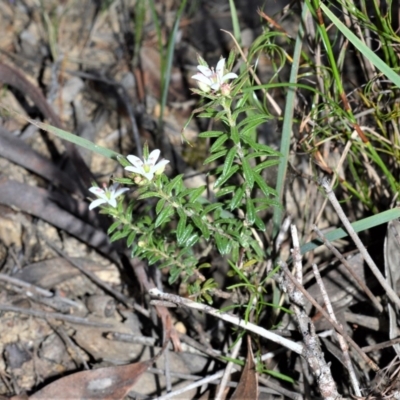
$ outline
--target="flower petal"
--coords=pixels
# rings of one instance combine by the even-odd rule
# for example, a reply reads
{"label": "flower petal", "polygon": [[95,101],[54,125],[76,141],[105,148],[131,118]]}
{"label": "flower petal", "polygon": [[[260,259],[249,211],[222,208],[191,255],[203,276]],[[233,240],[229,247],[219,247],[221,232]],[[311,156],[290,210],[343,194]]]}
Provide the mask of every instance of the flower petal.
{"label": "flower petal", "polygon": [[217,83],[213,83],[211,86],[212,89],[216,91],[217,91],[219,90],[221,85],[220,82],[215,82]]}
{"label": "flower petal", "polygon": [[147,160],[146,164],[155,165],[156,162],[160,155],[161,151],[158,149],[154,149],[150,154]]}
{"label": "flower petal", "polygon": [[216,68],[216,72],[219,79],[221,79],[223,75],[225,66],[225,58],[221,58],[218,62]]}
{"label": "flower petal", "polygon": [[206,76],[207,77],[211,76],[213,73],[213,72],[209,67],[201,66],[203,65],[198,65],[197,68],[201,73],[202,74]]}
{"label": "flower petal", "polygon": [[111,197],[108,201],[108,205],[109,203],[112,207],[116,208],[117,206],[117,202],[115,198],[116,197]]}
{"label": "flower petal", "polygon": [[91,210],[97,207],[102,204],[107,203],[107,200],[100,198],[98,199],[97,199],[91,202],[89,206],[89,210]]}
{"label": "flower petal", "polygon": [[127,191],[129,191],[129,188],[120,188],[116,190],[114,194],[114,198],[115,198],[121,195]]}
{"label": "flower petal", "polygon": [[135,173],[143,175],[144,172],[143,167],[144,166],[139,167],[133,166],[128,166],[124,168],[125,170]]}
{"label": "flower petal", "polygon": [[238,75],[234,73],[230,72],[231,73],[228,73],[222,77],[221,82],[225,82],[225,81],[230,79],[234,79],[238,78]]}
{"label": "flower petal", "polygon": [[213,82],[211,82],[213,81],[204,75],[199,73],[196,74],[192,76],[193,77],[191,78],[203,83],[208,86],[211,86]]}
{"label": "flower petal", "polygon": [[138,167],[143,166],[143,162],[139,157],[132,155],[128,155],[127,158],[129,162],[133,165]]}
{"label": "flower petal", "polygon": [[103,194],[105,193],[104,190],[102,188],[95,186],[92,187],[88,189],[89,191],[97,196],[105,195]]}

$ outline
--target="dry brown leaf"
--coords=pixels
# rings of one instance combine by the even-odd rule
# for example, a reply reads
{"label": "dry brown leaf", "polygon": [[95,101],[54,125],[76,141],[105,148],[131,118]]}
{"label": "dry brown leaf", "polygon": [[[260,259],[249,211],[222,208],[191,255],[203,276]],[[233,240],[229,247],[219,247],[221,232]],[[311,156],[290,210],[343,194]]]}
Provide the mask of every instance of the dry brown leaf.
{"label": "dry brown leaf", "polygon": [[258,399],[258,378],[257,373],[255,369],[255,364],[253,358],[253,354],[251,346],[251,338],[248,334],[247,339],[248,345],[248,349],[246,363],[244,368],[239,382],[237,387],[232,395],[231,400],[243,400],[247,399],[256,400]]}
{"label": "dry brown leaf", "polygon": [[60,379],[48,385],[33,395],[28,398],[31,400],[41,400],[56,399],[60,398],[61,393],[63,398],[72,399],[82,399],[111,400],[123,399],[140,377],[151,365],[155,360],[154,358],[147,361],[120,366],[111,367],[79,372]]}

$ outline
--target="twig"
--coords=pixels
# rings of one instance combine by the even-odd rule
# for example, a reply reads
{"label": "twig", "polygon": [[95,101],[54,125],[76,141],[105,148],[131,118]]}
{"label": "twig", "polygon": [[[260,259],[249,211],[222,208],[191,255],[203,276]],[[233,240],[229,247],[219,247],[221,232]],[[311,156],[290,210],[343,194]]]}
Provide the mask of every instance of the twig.
{"label": "twig", "polygon": [[322,240],[327,247],[344,266],[356,281],[373,303],[376,308],[379,312],[383,312],[383,307],[376,298],[360,277],[356,274],[354,270],[340,252],[334,247],[332,243],[328,241],[320,230],[316,226],[312,229],[317,233],[318,237]]}
{"label": "twig", "polygon": [[[302,334],[305,348],[305,352],[304,356],[317,382],[322,397],[326,400],[334,400],[340,397],[334,380],[331,373],[330,367],[327,363],[323,354],[318,336],[316,335],[315,328],[313,323],[305,311],[304,303],[305,303],[302,291],[296,289],[302,285],[302,261],[299,241],[295,225],[291,225],[291,231],[293,246],[294,275],[292,281],[286,278],[282,280],[281,284],[283,289],[288,295],[293,304],[293,309],[295,313],[301,334]],[[297,282],[298,286],[293,283]]]}
{"label": "twig", "polygon": [[179,306],[185,306],[190,308],[199,310],[245,329],[283,346],[301,355],[304,349],[303,345],[292,341],[278,335],[274,333],[242,319],[229,313],[224,313],[212,307],[199,303],[190,300],[179,296],[162,292],[155,288],[149,289],[149,294],[153,297],[177,304]]}
{"label": "twig", "polygon": [[109,324],[101,323],[87,320],[87,319],[79,317],[57,313],[47,312],[37,310],[22,308],[10,305],[4,304],[0,304],[0,311],[8,311],[12,312],[25,314],[44,319],[50,319],[52,318],[57,320],[61,320],[72,323],[77,324],[95,327],[108,328],[113,328],[113,325]]}
{"label": "twig", "polygon": [[53,292],[42,288],[25,281],[0,273],[0,281],[3,281],[19,287],[23,288],[26,296],[28,297],[32,297],[36,294],[48,298],[53,299],[61,303],[64,303],[70,307],[72,306],[76,308],[80,308],[80,304],[70,299],[59,296],[55,296]]}
{"label": "twig", "polygon": [[299,290],[300,290],[307,299],[332,325],[338,333],[345,337],[348,342],[368,365],[372,370],[377,371],[380,369],[360,348],[346,332],[334,321],[330,317],[326,312],[316,301],[304,288],[301,284],[299,284],[289,270],[285,262],[281,261],[278,263],[285,273],[297,288]]}
{"label": "twig", "polygon": [[385,290],[387,295],[392,302],[400,309],[400,299],[388,283],[371,257],[357,234],[354,230],[345,214],[329,184],[328,180],[325,178],[323,178],[321,184],[325,191],[332,205],[336,212],[346,229],[349,235],[352,239],[359,250],[361,254],[380,284]]}
{"label": "twig", "polygon": [[[343,353],[343,359],[349,373],[350,379],[355,395],[361,397],[361,393],[359,385],[349,353],[348,346],[343,337],[339,334],[337,334],[338,341],[340,345],[341,349]],[[313,264],[313,269],[316,280],[321,292],[327,311],[333,320],[337,322],[337,320],[330,300],[324,284],[316,264]]]}
{"label": "twig", "polygon": [[[223,397],[225,389],[230,379],[229,379],[232,373],[232,369],[234,368],[234,363],[231,361],[229,361],[226,366],[221,381],[218,391],[215,397],[215,400],[221,400]],[[231,360],[237,358],[242,342],[242,338],[240,338],[235,345],[230,356]]]}

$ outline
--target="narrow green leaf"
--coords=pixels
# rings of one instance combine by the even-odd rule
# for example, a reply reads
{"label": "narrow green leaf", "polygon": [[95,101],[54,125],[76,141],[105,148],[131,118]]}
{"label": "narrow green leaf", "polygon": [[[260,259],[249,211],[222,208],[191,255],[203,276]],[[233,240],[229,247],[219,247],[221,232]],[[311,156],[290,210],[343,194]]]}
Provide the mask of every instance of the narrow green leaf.
{"label": "narrow green leaf", "polygon": [[165,207],[158,216],[155,222],[155,226],[156,228],[160,226],[168,220],[170,219],[170,218],[174,213],[174,209],[173,207],[169,205],[170,206]]}
{"label": "narrow green leaf", "polygon": [[254,205],[252,200],[251,199],[247,199],[246,206],[246,218],[249,224],[252,225],[254,224],[256,215]]}
{"label": "narrow green leaf", "polygon": [[217,247],[218,250],[221,255],[223,255],[227,254],[228,248],[228,244],[229,242],[227,238],[223,237],[219,234],[217,233],[215,236],[215,240]]}
{"label": "narrow green leaf", "polygon": [[225,183],[229,178],[239,170],[239,166],[238,165],[234,165],[226,176],[222,176],[222,175],[215,181],[214,185],[214,189],[218,188],[219,187]]}
{"label": "narrow green leaf", "polygon": [[169,182],[168,185],[166,185],[164,189],[167,194],[171,195],[173,189],[178,188],[182,182],[182,179],[183,175],[181,174],[179,175],[178,175]]}
{"label": "narrow green leaf", "polygon": [[160,199],[157,203],[156,208],[155,210],[157,215],[160,214],[160,213],[164,206],[166,201],[166,199]]}
{"label": "narrow green leaf", "polygon": [[228,149],[224,149],[210,156],[205,160],[203,164],[205,165],[214,161],[221,157],[226,155],[228,151],[226,150]]}
{"label": "narrow green leaf", "polygon": [[185,213],[183,218],[181,215],[179,221],[177,225],[176,233],[178,244],[182,243],[186,227],[186,223],[187,219]]}
{"label": "narrow green leaf", "polygon": [[226,141],[228,139],[228,135],[226,133],[218,137],[218,138],[213,144],[210,149],[210,152],[213,153],[219,151],[220,149]]}
{"label": "narrow green leaf", "polygon": [[131,247],[132,244],[136,236],[136,232],[132,231],[129,235],[127,239],[127,246],[128,248]]}
{"label": "narrow green leaf", "polygon": [[190,247],[191,247],[198,241],[199,237],[196,233],[192,235],[187,239],[186,243],[185,241],[185,246]]}
{"label": "narrow green leaf", "polygon": [[115,232],[114,233],[110,238],[110,241],[113,242],[123,238],[127,236],[128,236],[129,232],[119,231]]}
{"label": "narrow green leaf", "polygon": [[280,160],[277,158],[273,158],[275,159],[270,159],[256,165],[253,171],[257,173],[258,173],[264,169],[275,165],[279,164]]}
{"label": "narrow green leaf", "polygon": [[205,186],[201,186],[199,187],[191,190],[191,193],[189,197],[189,202],[193,203],[196,202],[199,197],[203,194],[206,189],[206,187]]}
{"label": "narrow green leaf", "polygon": [[253,172],[252,168],[247,160],[245,158],[243,159],[242,160],[242,167],[245,181],[247,185],[250,189],[252,189],[254,185],[254,177],[255,173]]}
{"label": "narrow green leaf", "polygon": [[177,238],[179,247],[180,246],[183,246],[188,240],[191,235],[193,231],[193,226],[189,225],[187,225],[182,234],[180,238],[181,239]]}
{"label": "narrow green leaf", "polygon": [[265,196],[267,196],[267,197],[271,195],[276,196],[277,194],[276,190],[268,186],[264,180],[258,173],[254,173],[253,177],[258,186]]}
{"label": "narrow green leaf", "polygon": [[226,156],[223,168],[222,175],[220,176],[224,177],[229,174],[230,171],[237,152],[237,147],[235,146],[236,147],[231,148]]}
{"label": "narrow green leaf", "polygon": [[258,215],[256,213],[255,220],[255,224],[258,229],[263,232],[265,231],[265,227],[266,228],[264,223]]}
{"label": "narrow green leaf", "polygon": [[231,211],[237,208],[241,201],[243,197],[245,192],[243,188],[241,187],[239,187],[236,191],[233,197],[228,206]]}
{"label": "narrow green leaf", "polygon": [[217,192],[215,193],[216,197],[220,197],[233,192],[236,190],[236,186],[235,185],[231,185],[223,188]]}
{"label": "narrow green leaf", "polygon": [[108,236],[109,235],[113,233],[121,224],[121,222],[119,221],[114,222],[108,229],[107,232]]}
{"label": "narrow green leaf", "polygon": [[[239,128],[243,128],[246,129],[246,127],[250,125],[254,127],[255,126],[259,125],[269,119],[269,117],[263,114],[256,114],[247,117],[239,123],[238,123],[237,127],[241,132],[244,130]],[[244,133],[243,136],[245,136]]]}
{"label": "narrow green leaf", "polygon": [[198,229],[202,232],[204,239],[208,240],[210,237],[210,233],[208,228],[205,223],[199,216],[195,215],[194,214],[191,218]]}
{"label": "narrow green leaf", "polygon": [[200,215],[202,217],[210,213],[216,209],[220,208],[224,205],[222,203],[218,202],[217,203],[213,203],[209,205],[204,208]]}
{"label": "narrow green leaf", "polygon": [[207,131],[199,134],[198,137],[202,138],[206,138],[219,137],[225,134],[224,133],[223,131]]}
{"label": "narrow green leaf", "polygon": [[160,197],[162,196],[156,192],[152,191],[148,191],[142,194],[138,197],[139,200],[148,198],[153,197],[161,198]]}

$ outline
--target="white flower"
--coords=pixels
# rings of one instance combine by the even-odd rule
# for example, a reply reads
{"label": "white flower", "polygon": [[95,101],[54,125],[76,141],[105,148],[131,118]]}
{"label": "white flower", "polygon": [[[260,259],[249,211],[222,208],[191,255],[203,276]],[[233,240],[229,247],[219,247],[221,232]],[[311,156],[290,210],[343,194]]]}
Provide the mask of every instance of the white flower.
{"label": "white flower", "polygon": [[216,69],[212,68],[210,69],[208,66],[198,65],[197,68],[200,72],[192,76],[192,78],[198,81],[199,88],[205,92],[209,92],[211,89],[215,91],[219,91],[223,83],[230,79],[234,79],[239,78],[237,74],[230,72],[224,75],[225,63],[225,58],[221,58],[217,64]]}
{"label": "white flower", "polygon": [[134,166],[129,166],[125,167],[125,170],[139,174],[143,176],[150,181],[153,180],[155,174],[160,174],[164,172],[165,167],[170,161],[163,159],[156,163],[156,162],[160,155],[161,151],[157,149],[152,151],[147,158],[142,161],[139,157],[132,155],[127,156],[128,161]]}
{"label": "white flower", "polygon": [[94,186],[88,190],[98,197],[96,200],[92,201],[89,207],[90,210],[102,204],[107,203],[111,205],[114,209],[117,205],[116,198],[125,192],[129,190],[128,188],[119,188],[119,183],[115,183],[108,188],[104,184],[104,189]]}

